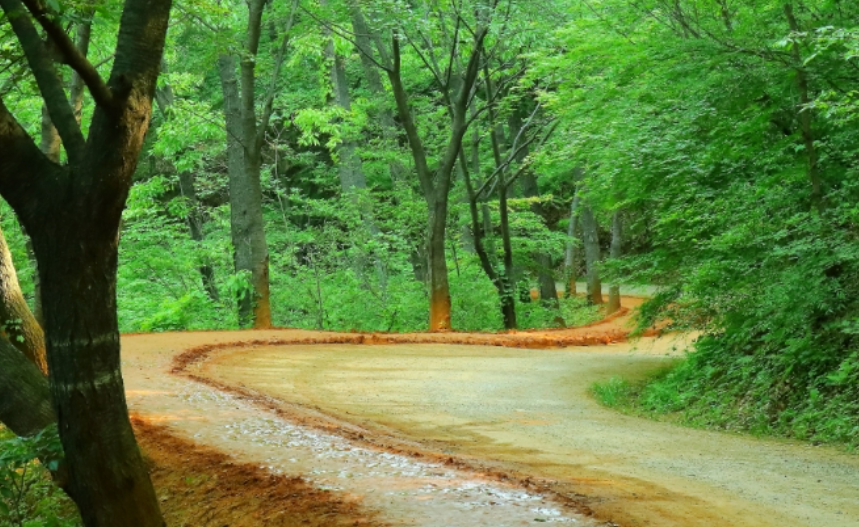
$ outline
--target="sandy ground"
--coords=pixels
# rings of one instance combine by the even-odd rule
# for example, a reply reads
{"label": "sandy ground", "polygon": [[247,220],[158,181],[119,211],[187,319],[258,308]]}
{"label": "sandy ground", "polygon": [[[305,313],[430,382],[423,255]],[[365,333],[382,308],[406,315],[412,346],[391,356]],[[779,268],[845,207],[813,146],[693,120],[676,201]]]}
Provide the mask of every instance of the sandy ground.
{"label": "sandy ground", "polygon": [[337,427],[327,430],[305,425],[239,396],[170,373],[177,355],[195,346],[263,339],[274,341],[331,338],[330,334],[288,331],[216,332],[123,336],[123,371],[130,410],[144,422],[165,427],[174,436],[230,455],[236,462],[258,467],[271,474],[304,477],[308,485],[336,494],[336,502],[355,504],[366,510],[366,517],[374,518],[372,525],[439,527],[461,526],[494,527],[529,525],[536,522],[591,526],[605,525],[549,494],[542,494],[514,482],[506,482],[465,469],[429,456],[422,459],[383,449],[342,435]]}
{"label": "sandy ground", "polygon": [[[329,345],[266,346],[217,352],[199,371],[220,382],[269,395],[294,407],[317,410],[380,435],[394,435],[446,454],[490,462],[494,467],[555,481],[555,490],[587,496],[587,504],[601,516],[624,525],[699,526],[859,527],[859,457],[835,449],[695,430],[622,415],[599,406],[587,393],[592,383],[618,374],[630,378],[665,366],[671,359],[672,342],[664,340],[599,347],[574,347],[561,350],[525,350],[477,346],[414,344],[361,346]],[[461,519],[449,525],[471,525]]]}
{"label": "sandy ground", "polygon": [[[337,503],[355,504],[358,517],[374,518],[375,525],[417,525],[438,527],[527,525],[539,522],[596,525],[712,526],[859,527],[859,457],[833,449],[692,430],[622,415],[598,406],[587,393],[591,383],[617,375],[632,377],[663,367],[683,350],[684,342],[644,339],[636,344],[624,343],[626,315],[587,328],[502,334],[380,335],[341,334],[292,330],[135,335],[123,336],[123,368],[130,408],[148,422],[167,426],[171,433],[271,474],[305,477],[308,485],[331,493]],[[535,349],[568,344],[596,344],[600,346]],[[637,299],[625,299],[625,305],[637,305]]]}

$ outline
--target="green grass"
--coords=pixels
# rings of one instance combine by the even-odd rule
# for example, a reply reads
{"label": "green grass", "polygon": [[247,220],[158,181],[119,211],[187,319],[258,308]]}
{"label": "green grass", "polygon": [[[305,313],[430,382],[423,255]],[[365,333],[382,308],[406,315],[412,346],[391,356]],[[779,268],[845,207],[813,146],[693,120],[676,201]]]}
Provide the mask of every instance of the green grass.
{"label": "green grass", "polygon": [[[707,365],[702,364],[707,355],[692,355],[691,359],[680,361],[666,369],[655,372],[643,379],[631,380],[616,376],[592,386],[591,393],[599,403],[628,415],[633,415],[695,428],[725,431],[764,437],[788,438],[818,444],[829,444],[854,452],[859,451],[859,403],[856,386],[830,387],[825,397],[819,388],[812,386],[795,386],[788,397],[778,399],[778,392],[785,388],[770,377],[772,373],[748,361],[736,360],[724,370],[711,362]],[[736,382],[739,375],[754,380],[744,383]],[[741,371],[744,365],[749,371]]]}

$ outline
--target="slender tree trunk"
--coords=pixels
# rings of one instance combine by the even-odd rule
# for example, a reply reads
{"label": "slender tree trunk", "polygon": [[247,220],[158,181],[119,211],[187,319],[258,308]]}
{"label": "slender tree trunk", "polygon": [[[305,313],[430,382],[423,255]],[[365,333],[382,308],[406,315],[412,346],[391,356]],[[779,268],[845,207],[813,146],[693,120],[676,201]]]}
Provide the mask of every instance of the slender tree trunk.
{"label": "slender tree trunk", "polygon": [[565,255],[565,268],[567,279],[567,287],[566,296],[569,298],[577,294],[576,288],[577,272],[576,267],[578,260],[578,245],[575,236],[577,231],[579,196],[577,190],[571,203],[570,214],[570,218],[567,232],[568,238]]}
{"label": "slender tree trunk", "polygon": [[[199,245],[204,241],[204,235],[203,231],[204,217],[197,196],[194,180],[194,175],[188,171],[179,173],[180,187],[180,191],[183,197],[187,198],[190,209],[187,221],[189,228],[191,239]],[[219,301],[219,293],[216,285],[214,269],[211,264],[205,261],[198,266],[198,268],[204,288],[209,297],[215,302]]]}
{"label": "slender tree trunk", "polygon": [[[204,240],[203,226],[206,220],[197,196],[194,174],[188,171],[178,173],[181,195],[187,200],[190,210],[187,218],[187,222],[191,239],[199,246]],[[216,285],[214,267],[205,259],[198,267],[204,289],[209,297],[215,302],[219,301],[219,294]],[[155,95],[156,101],[165,119],[172,119],[171,109],[175,99],[172,87],[168,81],[163,87],[158,89]],[[167,62],[162,59],[161,68],[162,75],[167,73]],[[171,167],[175,172],[175,166],[170,162]]]}
{"label": "slender tree trunk", "polygon": [[[554,267],[551,255],[547,252],[541,251],[532,255],[538,266],[538,281],[541,301],[546,304],[556,309],[560,307],[557,294],[557,287],[553,271]],[[539,198],[541,194],[536,178],[531,170],[525,170],[520,177],[520,187],[525,198]],[[511,115],[510,122],[511,133],[517,133],[523,126],[521,114],[517,111]],[[532,212],[546,222],[546,215],[542,205],[537,199],[530,206]],[[528,149],[524,149],[517,157],[520,163],[528,156]]]}
{"label": "slender tree trunk", "polygon": [[271,326],[268,253],[265,237],[262,209],[262,196],[259,165],[256,158],[247,159],[245,128],[242,118],[242,105],[235,73],[235,59],[231,56],[220,56],[219,61],[219,71],[224,99],[224,113],[226,122],[231,213],[231,233],[234,249],[234,260],[236,272],[247,272],[250,276],[252,292],[241,296],[238,300],[239,319],[240,325],[246,326],[252,323],[254,327],[262,328]]}
{"label": "slender tree trunk", "polygon": [[[610,258],[616,260],[622,257],[623,236],[622,215],[620,211],[616,211],[613,216],[612,221],[612,236],[610,248]],[[620,310],[621,306],[620,291],[620,287],[616,284],[612,284],[609,291],[609,299],[606,313],[610,314]]]}
{"label": "slender tree trunk", "polygon": [[[379,40],[378,35],[371,33],[359,5],[353,0],[349,1],[355,42],[362,64],[365,78],[372,93],[381,99],[388,96],[376,65],[370,57],[376,49],[383,64],[389,64],[390,59],[385,48]],[[383,136],[388,144],[392,147],[398,146],[400,139],[400,134],[391,109],[383,105],[377,113]],[[388,163],[390,176],[393,182],[402,181],[408,176],[408,170],[400,161],[393,159]]]}
{"label": "slender tree trunk", "polygon": [[599,305],[604,302],[602,294],[602,286],[599,274],[599,263],[601,259],[600,243],[598,233],[598,226],[593,211],[590,206],[584,206],[582,212],[582,221],[583,239],[587,271],[587,296],[590,303]]}
{"label": "slender tree trunk", "polygon": [[[487,234],[492,228],[491,221],[486,224],[489,217],[488,208],[484,202],[483,226],[478,211],[478,197],[475,193],[465,161],[462,159],[461,163],[469,206],[472,240],[482,268],[497,290],[499,298],[499,304],[505,329],[511,330],[517,327],[514,293],[509,275],[496,269],[495,255],[487,252]],[[506,226],[507,219],[505,213],[503,220]],[[505,258],[505,265],[512,264],[512,259],[509,263]]]}
{"label": "slender tree trunk", "polygon": [[47,366],[45,340],[43,330],[28,307],[21,291],[16,272],[8,246],[2,232],[0,232],[0,332],[0,338],[5,337],[31,362],[43,373],[47,373]]}
{"label": "slender tree trunk", "polygon": [[428,206],[429,239],[428,248],[428,259],[430,290],[430,331],[443,331],[451,329],[451,302],[447,262],[446,263],[445,242],[448,200],[448,195],[435,197]]}
{"label": "slender tree trunk", "polygon": [[45,155],[53,162],[58,163],[60,159],[61,149],[61,139],[54,126],[47,108],[47,106],[43,105],[41,116],[41,139],[40,148]]}
{"label": "slender tree trunk", "polygon": [[[822,183],[819,172],[818,163],[819,158],[815,142],[813,127],[813,111],[809,106],[811,102],[811,97],[809,93],[808,77],[802,59],[799,44],[795,41],[791,46],[792,57],[794,62],[796,86],[799,94],[800,104],[797,115],[800,125],[807,161],[807,173],[812,189],[812,206],[819,211],[823,208]],[[792,33],[799,33],[800,29],[794,14],[791,2],[785,2],[784,11]]]}
{"label": "slender tree trunk", "polygon": [[499,202],[501,233],[503,249],[503,273],[500,274],[500,280],[503,291],[501,296],[502,312],[504,319],[505,328],[510,329],[517,329],[517,324],[515,306],[515,296],[513,282],[513,275],[514,271],[512,247],[509,223],[509,214],[507,201],[508,187],[506,184],[499,184],[498,188],[499,192]]}
{"label": "slender tree trunk", "polygon": [[[350,200],[359,212],[365,229],[371,238],[376,238],[379,234],[379,230],[375,223],[371,205],[362,194],[367,188],[366,179],[361,160],[357,150],[357,143],[350,138],[341,142],[337,148],[339,160],[338,171],[340,178],[342,194]],[[331,69],[331,78],[335,101],[337,105],[347,112],[351,112],[351,100],[344,56],[335,52],[333,42],[330,40],[327,52],[332,62]],[[385,298],[387,289],[387,270],[382,259],[377,254],[374,260],[374,265],[381,289]]]}

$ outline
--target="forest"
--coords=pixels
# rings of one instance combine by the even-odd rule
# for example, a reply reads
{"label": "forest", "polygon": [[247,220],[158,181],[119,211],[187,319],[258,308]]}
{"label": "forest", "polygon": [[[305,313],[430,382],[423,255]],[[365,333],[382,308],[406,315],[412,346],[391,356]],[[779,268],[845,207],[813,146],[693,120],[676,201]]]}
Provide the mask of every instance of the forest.
{"label": "forest", "polygon": [[120,365],[120,334],[282,328],[362,334],[555,331],[589,325],[621,311],[621,293],[646,291],[630,337],[659,332],[696,332],[689,355],[643,379],[616,377],[593,387],[596,398],[627,413],[707,428],[783,437],[856,450],[859,433],[859,3],[843,0],[41,0],[0,0],[0,320],[0,496],[36,457],[80,510],[82,520],[65,518],[46,481],[23,513],[0,500],[0,525],[161,526],[163,519],[128,417]]}

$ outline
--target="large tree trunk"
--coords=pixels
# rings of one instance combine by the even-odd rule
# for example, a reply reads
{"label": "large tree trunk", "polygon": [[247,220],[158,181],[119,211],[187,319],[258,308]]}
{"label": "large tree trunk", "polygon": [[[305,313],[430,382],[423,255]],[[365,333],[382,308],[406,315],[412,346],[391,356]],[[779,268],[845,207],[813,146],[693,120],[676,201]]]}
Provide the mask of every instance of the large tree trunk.
{"label": "large tree trunk", "polygon": [[[62,205],[58,202],[53,222],[30,225],[43,285],[43,303],[48,345],[48,359],[52,394],[60,420],[60,432],[70,471],[69,493],[78,505],[86,526],[159,526],[163,525],[152,485],[136,444],[129,421],[120,366],[120,344],[116,308],[116,273],[120,210],[119,206],[106,216],[89,212],[98,209],[94,198],[78,195]],[[103,176],[130,179],[130,175],[104,171]]]}
{"label": "large tree trunk", "polygon": [[[614,260],[621,258],[623,241],[622,234],[622,216],[620,211],[616,211],[613,216],[612,221],[612,236],[610,248],[610,258]],[[612,284],[609,291],[609,299],[607,307],[607,315],[616,312],[621,309],[620,288],[618,284]]]}
{"label": "large tree trunk", "polygon": [[587,275],[587,296],[590,303],[599,305],[603,303],[602,288],[599,272],[599,263],[601,259],[600,243],[598,233],[598,226],[593,211],[590,206],[584,206],[582,212],[582,221],[583,241],[586,261]]}
{"label": "large tree trunk", "polygon": [[0,232],[0,326],[1,336],[6,338],[43,373],[47,373],[47,366],[45,340],[42,328],[27,305],[20,288],[16,272],[8,246],[2,232]]}
{"label": "large tree trunk", "polygon": [[219,72],[222,86],[227,136],[228,166],[231,212],[231,236],[234,248],[235,271],[249,273],[252,289],[251,294],[244,294],[238,300],[239,322],[241,326],[253,325],[258,328],[271,327],[269,279],[269,260],[264,228],[259,164],[254,159],[246,160],[245,133],[242,121],[242,110],[235,70],[235,59],[231,56],[220,56],[219,61]]}
{"label": "large tree trunk", "polygon": [[579,253],[577,241],[575,237],[577,231],[579,196],[577,191],[571,203],[569,224],[567,231],[568,239],[565,254],[565,267],[567,282],[566,297],[571,297],[576,295],[577,266],[579,259],[578,253]]}
{"label": "large tree trunk", "polygon": [[[153,96],[171,8],[171,0],[125,0],[111,75],[106,83],[94,68],[69,42],[64,30],[34,2],[26,9],[19,0],[0,0],[0,4],[20,43],[65,148],[70,163],[63,167],[46,158],[0,99],[0,144],[4,144],[0,164],[0,193],[13,208],[32,240],[41,279],[50,391],[58,419],[58,428],[70,474],[68,493],[78,505],[86,527],[163,527],[164,523],[153,488],[130,425],[120,367],[120,344],[116,307],[116,270],[121,217],[149,122]],[[97,105],[85,139],[34,20],[59,46],[67,59],[85,78]]]}

